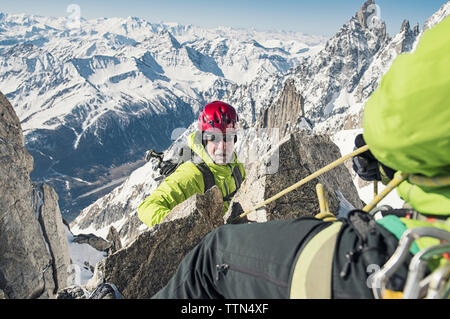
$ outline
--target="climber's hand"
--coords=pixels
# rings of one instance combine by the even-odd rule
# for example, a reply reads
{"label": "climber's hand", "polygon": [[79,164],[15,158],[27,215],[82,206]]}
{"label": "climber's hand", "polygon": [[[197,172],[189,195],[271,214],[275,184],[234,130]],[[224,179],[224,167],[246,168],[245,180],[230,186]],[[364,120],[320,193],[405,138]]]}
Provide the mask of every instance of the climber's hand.
{"label": "climber's hand", "polygon": [[[368,181],[381,181],[381,177],[379,167],[379,163],[370,151],[370,150],[362,153],[358,155],[353,157],[352,162],[353,160],[353,169],[363,180]],[[355,137],[355,149],[362,147],[366,144],[361,133]]]}

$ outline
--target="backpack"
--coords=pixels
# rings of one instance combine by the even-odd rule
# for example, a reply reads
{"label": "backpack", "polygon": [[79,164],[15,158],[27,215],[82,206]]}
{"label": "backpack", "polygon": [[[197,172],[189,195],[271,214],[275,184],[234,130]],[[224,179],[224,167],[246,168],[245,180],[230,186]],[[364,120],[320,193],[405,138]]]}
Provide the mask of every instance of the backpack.
{"label": "backpack", "polygon": [[[214,175],[213,174],[206,163],[202,161],[200,157],[191,150],[187,145],[183,145],[178,150],[178,156],[176,156],[167,160],[164,160],[164,152],[157,152],[153,149],[149,150],[145,153],[145,159],[147,162],[154,158],[156,158],[159,162],[157,167],[161,175],[154,180],[163,182],[162,181],[170,175],[183,163],[189,161],[193,162],[200,171],[202,173],[205,187],[205,192],[215,185]],[[224,201],[230,201],[240,187],[243,181],[242,174],[237,164],[232,171],[232,175],[235,181],[236,190],[223,198]]]}
{"label": "backpack", "polygon": [[[390,232],[375,221],[374,218],[365,212],[356,209],[350,212],[347,217],[339,219],[343,224],[339,233],[333,259],[332,282],[332,298],[343,299],[369,299],[373,298],[372,289],[369,285],[368,281],[361,280],[361,278],[366,278],[369,272],[382,267],[393,254],[398,245],[398,239]],[[387,283],[387,288],[394,291],[403,291],[408,272],[408,266],[413,256],[409,253],[399,269],[391,277]]]}

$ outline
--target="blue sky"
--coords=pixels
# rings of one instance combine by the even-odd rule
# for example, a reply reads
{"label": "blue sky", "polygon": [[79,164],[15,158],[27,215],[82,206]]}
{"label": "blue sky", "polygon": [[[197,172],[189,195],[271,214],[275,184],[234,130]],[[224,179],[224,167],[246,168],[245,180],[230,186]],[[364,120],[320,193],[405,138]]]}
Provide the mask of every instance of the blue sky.
{"label": "blue sky", "polygon": [[[321,0],[308,1],[298,0],[228,0],[224,1],[208,0],[197,0],[193,1],[183,0],[105,0],[89,1],[84,0],[58,1],[42,0],[38,1],[24,0],[7,0],[0,7],[0,12],[11,13],[24,13],[57,17],[68,16],[67,8],[70,3],[78,4],[81,9],[81,17],[88,19],[103,17],[125,17],[132,16],[146,19],[151,22],[177,22],[181,24],[191,24],[204,27],[229,26],[237,28],[254,28],[258,30],[275,30],[298,31],[309,34],[332,36],[360,7],[364,0],[349,0],[343,1]],[[408,19],[411,25],[418,23],[421,27],[427,18],[440,8],[447,1],[443,0],[375,0],[380,8],[381,18],[386,22],[389,34],[394,35],[399,31],[403,19]]]}

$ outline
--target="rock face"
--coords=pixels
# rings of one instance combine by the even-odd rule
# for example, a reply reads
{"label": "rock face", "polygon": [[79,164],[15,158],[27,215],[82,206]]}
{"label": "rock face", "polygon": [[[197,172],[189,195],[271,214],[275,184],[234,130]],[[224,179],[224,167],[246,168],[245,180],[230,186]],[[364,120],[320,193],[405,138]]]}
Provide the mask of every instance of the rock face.
{"label": "rock face", "polygon": [[67,286],[68,277],[69,275],[67,270],[71,262],[69,252],[69,248],[64,225],[58,203],[58,196],[53,188],[45,184],[41,184],[42,196],[42,205],[40,209],[40,214],[38,219],[42,232],[50,253],[52,261],[51,268],[53,274],[54,288],[54,292],[48,297],[54,297],[54,294],[60,289]]}
{"label": "rock face", "polygon": [[113,253],[121,249],[122,249],[122,245],[121,240],[119,234],[116,229],[112,226],[111,226],[106,239],[107,240],[111,243],[111,248],[110,246],[111,252],[112,253]]}
{"label": "rock face", "polygon": [[304,100],[303,96],[297,92],[294,84],[292,80],[288,80],[285,85],[277,102],[264,110],[260,122],[260,126],[266,128],[280,128],[280,136],[285,136],[287,132],[297,129],[297,117],[303,116],[304,112],[303,113]]}
{"label": "rock face", "polygon": [[53,298],[57,290],[65,286],[67,279],[67,268],[70,263],[69,251],[61,216],[58,206],[58,198],[54,190],[45,184],[41,186],[31,185],[30,174],[33,168],[33,159],[25,148],[20,122],[11,105],[1,92],[0,95],[0,214],[0,292],[6,298]]}
{"label": "rock face", "polygon": [[196,194],[176,207],[166,217],[162,223],[138,236],[136,240],[127,247],[107,257],[99,266],[99,270],[106,282],[113,283],[125,298],[149,298],[162,288],[168,281],[177,268],[183,257],[208,233],[222,224],[223,204],[222,195],[218,187],[213,187],[203,195]]}
{"label": "rock face", "polygon": [[82,243],[88,244],[93,247],[99,251],[105,251],[109,250],[112,246],[112,243],[102,238],[90,233],[91,234],[80,234],[76,236],[74,236],[74,238],[73,242],[80,244],[84,244]]}

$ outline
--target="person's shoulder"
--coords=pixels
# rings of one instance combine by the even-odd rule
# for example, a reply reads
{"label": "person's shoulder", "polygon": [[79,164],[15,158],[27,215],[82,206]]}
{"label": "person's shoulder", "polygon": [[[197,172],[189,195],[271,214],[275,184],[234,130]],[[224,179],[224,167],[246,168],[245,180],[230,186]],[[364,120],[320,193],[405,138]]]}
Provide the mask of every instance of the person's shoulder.
{"label": "person's shoulder", "polygon": [[167,178],[176,179],[188,179],[201,177],[202,174],[199,169],[198,169],[196,164],[191,161],[187,161],[179,165],[178,168]]}

